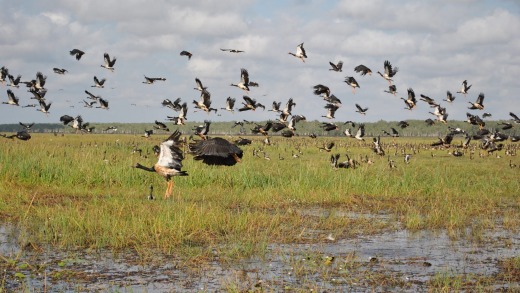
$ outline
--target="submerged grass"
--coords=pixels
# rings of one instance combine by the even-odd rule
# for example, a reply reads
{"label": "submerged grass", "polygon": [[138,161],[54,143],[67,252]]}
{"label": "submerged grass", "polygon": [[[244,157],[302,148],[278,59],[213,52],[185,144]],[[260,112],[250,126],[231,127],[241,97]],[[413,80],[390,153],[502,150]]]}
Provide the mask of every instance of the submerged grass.
{"label": "submerged grass", "polygon": [[[468,153],[460,159],[449,155],[446,150],[430,149],[428,141],[417,139],[397,139],[386,144],[387,157],[378,157],[371,152],[369,143],[359,144],[345,138],[295,138],[291,139],[273,138],[273,146],[264,146],[258,137],[251,146],[244,147],[244,162],[232,167],[206,166],[186,155],[183,169],[188,171],[189,177],[176,178],[173,199],[165,201],[162,197],[166,184],[160,176],[130,168],[137,162],[151,166],[156,161],[150,148],[165,138],[157,135],[150,140],[131,135],[76,135],[56,136],[35,133],[29,142],[0,140],[0,216],[23,226],[27,231],[30,243],[50,243],[57,246],[68,247],[125,249],[130,247],[145,255],[150,248],[168,253],[184,255],[196,259],[210,255],[215,248],[230,258],[249,256],[263,251],[268,243],[309,242],[323,241],[323,235],[332,232],[338,237],[347,237],[357,233],[374,233],[393,226],[398,223],[409,230],[446,229],[455,237],[467,228],[492,229],[496,224],[515,231],[520,227],[519,169],[509,168],[509,160],[520,166],[518,157],[479,156],[477,147],[472,161]],[[348,154],[361,163],[357,169],[333,170],[329,163],[330,153],[319,151],[317,147],[330,140],[337,142],[333,153]],[[344,216],[348,212],[362,214],[388,214],[392,222]],[[299,212],[318,208],[334,212],[315,215]],[[266,151],[271,159],[253,156],[253,149]],[[410,164],[403,163],[402,152],[413,153]],[[147,200],[150,185],[154,186],[155,201]],[[388,164],[389,159],[395,160],[397,168],[391,169]],[[135,148],[143,149],[142,156],[131,151]],[[300,155],[297,160],[291,156],[295,153]],[[364,162],[366,156],[373,164]]]}

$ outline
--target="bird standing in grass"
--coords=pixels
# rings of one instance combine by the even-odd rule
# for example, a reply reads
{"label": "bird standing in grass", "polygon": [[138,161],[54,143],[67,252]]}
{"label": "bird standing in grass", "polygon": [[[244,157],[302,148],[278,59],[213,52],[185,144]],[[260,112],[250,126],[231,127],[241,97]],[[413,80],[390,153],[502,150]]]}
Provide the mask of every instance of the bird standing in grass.
{"label": "bird standing in grass", "polygon": [[182,160],[184,159],[183,152],[180,147],[181,143],[180,138],[181,134],[177,129],[171,136],[160,144],[160,151],[157,163],[151,167],[146,167],[138,163],[136,163],[134,167],[151,172],[155,172],[162,176],[167,182],[167,188],[165,194],[165,199],[170,198],[174,184],[172,177],[177,176],[188,176],[187,172],[182,170]]}

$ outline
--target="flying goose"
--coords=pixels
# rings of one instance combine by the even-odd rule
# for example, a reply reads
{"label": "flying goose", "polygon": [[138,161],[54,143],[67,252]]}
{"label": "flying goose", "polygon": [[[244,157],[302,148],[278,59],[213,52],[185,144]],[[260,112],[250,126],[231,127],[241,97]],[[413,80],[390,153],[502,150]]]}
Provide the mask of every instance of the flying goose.
{"label": "flying goose", "polygon": [[93,100],[97,100],[101,97],[100,96],[96,96],[88,91],[86,89],[85,92],[88,96],[87,98]]}
{"label": "flying goose", "polygon": [[337,125],[333,123],[324,122],[323,121],[321,126],[325,131],[329,132],[327,131],[337,130],[339,129]]}
{"label": "flying goose", "polygon": [[145,79],[146,80],[141,83],[148,84],[152,84],[156,81],[165,81],[166,79],[167,78],[159,77],[148,77],[145,75],[144,77]]}
{"label": "flying goose", "polygon": [[477,98],[477,99],[473,104],[472,102],[468,102],[471,106],[467,108],[470,109],[475,110],[473,109],[483,110],[484,108],[483,102],[484,98],[484,93],[481,92]]}
{"label": "flying goose", "polygon": [[352,87],[352,91],[355,95],[355,90],[356,88],[360,88],[359,84],[355,79],[354,77],[347,76],[344,82],[348,84],[348,85]]}
{"label": "flying goose", "polygon": [[114,71],[114,67],[116,60],[116,58],[110,59],[110,57],[108,53],[104,53],[104,64],[100,66],[104,68],[105,68],[113,72]]}
{"label": "flying goose", "polygon": [[331,71],[342,72],[343,61],[342,63],[342,61],[338,61],[338,62],[339,63],[335,64],[331,62],[329,62],[329,63],[332,68],[328,69]]}
{"label": "flying goose", "polygon": [[233,53],[241,53],[246,51],[234,49],[222,49],[222,48],[219,50],[224,51],[225,51]]}
{"label": "flying goose", "polygon": [[217,112],[217,109],[213,108],[211,108],[211,97],[210,93],[206,90],[202,90],[204,91],[201,91],[201,95],[199,101],[197,101],[193,100],[193,104],[196,106],[194,107],[202,110],[208,113],[211,111]]}
{"label": "flying goose", "polygon": [[18,131],[17,133],[12,135],[0,134],[0,136],[2,136],[8,139],[14,139],[16,136],[16,138],[21,140],[26,141],[30,139],[31,139],[31,135],[25,130],[21,130],[23,131]]}
{"label": "flying goose", "polygon": [[307,56],[304,47],[303,49],[303,44],[305,43],[302,43],[298,45],[296,50],[296,54],[295,54],[291,52],[287,53],[295,57],[300,59],[303,62],[305,62],[305,58],[307,58]]}
{"label": "flying goose", "polygon": [[98,99],[99,105],[100,106],[95,108],[99,108],[108,110],[109,108],[108,104],[110,103],[106,100],[100,97]]}
{"label": "flying goose", "polygon": [[194,130],[196,135],[197,135],[203,139],[204,140],[208,139],[207,138],[207,135],[209,131],[209,126],[210,128],[211,121],[205,120],[203,125],[195,126]]}
{"label": "flying goose", "polygon": [[35,123],[34,122],[29,124],[24,124],[26,123],[19,122],[19,126],[20,125],[27,130],[29,130],[33,127]]}
{"label": "flying goose", "polygon": [[407,108],[404,109],[412,110],[414,108],[415,108],[417,102],[415,96],[415,94],[412,88],[409,88],[407,89],[408,95],[407,99],[401,98],[405,103],[407,107]]}
{"label": "flying goose", "polygon": [[256,124],[255,126],[251,131],[256,134],[260,133],[265,136],[268,136],[268,132],[271,128],[273,126],[273,122],[271,121],[267,121],[265,125]]}
{"label": "flying goose", "polygon": [[334,118],[335,112],[340,108],[336,105],[331,103],[327,103],[325,107],[324,108],[328,110],[326,115],[320,117],[324,117],[330,119],[334,119],[335,117]]}
{"label": "flying goose", "polygon": [[364,141],[364,138],[363,138],[365,134],[365,131],[364,124],[360,124],[357,131],[355,136],[353,137],[356,139],[362,141]]}
{"label": "flying goose", "polygon": [[184,50],[180,52],[180,56],[187,56],[188,58],[188,60],[190,60],[193,54],[187,51]]}
{"label": "flying goose", "polygon": [[39,102],[40,108],[35,110],[42,112],[48,116],[49,112],[50,114],[49,110],[51,106],[52,103],[47,103],[43,100],[40,100]]}
{"label": "flying goose", "polygon": [[256,100],[251,98],[248,96],[243,96],[245,103],[243,101],[242,104],[245,105],[241,108],[239,108],[239,110],[240,112],[249,110],[253,110],[254,111],[259,107],[263,108],[265,111],[265,106],[261,104],[256,102]]}
{"label": "flying goose", "polygon": [[282,112],[282,110],[280,110],[281,104],[281,102],[279,102],[273,101],[272,106],[273,107],[269,110],[267,111],[271,111],[277,113]]}
{"label": "flying goose", "polygon": [[324,151],[328,152],[332,152],[331,151],[335,144],[334,142],[330,142],[326,144],[325,143],[322,147],[318,147],[318,148],[320,151],[320,152],[324,150]]}
{"label": "flying goose", "polygon": [[150,167],[146,167],[138,163],[133,167],[151,172],[155,172],[162,176],[167,182],[167,188],[165,194],[165,199],[170,198],[174,184],[172,177],[177,176],[188,176],[187,172],[182,170],[182,161],[184,158],[182,149],[180,148],[181,144],[180,137],[181,134],[177,129],[171,136],[160,144],[160,152],[157,163]]}
{"label": "flying goose", "polygon": [[224,139],[219,137],[196,141],[189,144],[189,152],[193,154],[195,160],[202,160],[202,162],[208,165],[219,165],[232,166],[240,162],[243,155],[243,151],[237,146]]}
{"label": "flying goose", "polygon": [[0,69],[0,83],[5,84],[5,83],[8,78],[9,73],[7,68],[4,66],[3,65]]}
{"label": "flying goose", "polygon": [[53,68],[53,72],[57,74],[63,75],[64,74],[69,71],[65,70],[67,69],[59,68]]}
{"label": "flying goose", "polygon": [[80,61],[81,57],[86,53],[81,50],[78,49],[74,49],[69,52],[71,56],[75,56],[76,60]]}
{"label": "flying goose", "polygon": [[467,80],[465,80],[462,82],[462,86],[460,91],[457,91],[457,93],[461,93],[466,97],[467,94],[472,85],[469,85],[468,87]]}
{"label": "flying goose", "polygon": [[166,124],[162,122],[156,120],[154,121],[155,125],[154,126],[153,125],[154,129],[163,130],[168,132],[170,131]]}
{"label": "flying goose", "polygon": [[398,67],[393,68],[391,64],[388,60],[385,60],[384,63],[384,73],[379,72],[381,71],[376,72],[391,84],[393,80],[392,79],[398,71]]}
{"label": "flying goose", "polygon": [[168,99],[163,100],[161,104],[164,106],[169,108],[177,112],[181,110],[181,106],[180,101],[181,103],[181,98],[177,98],[174,102]]}
{"label": "flying goose", "polygon": [[19,106],[19,98],[15,96],[15,95],[11,89],[7,89],[8,101],[6,102],[2,102],[2,104],[6,104],[10,105]]}
{"label": "flying goose", "polygon": [[366,115],[366,111],[368,110],[368,106],[367,108],[363,108],[358,104],[356,103],[355,105],[357,109],[356,112],[357,112],[363,115]]}
{"label": "flying goose", "polygon": [[104,78],[100,80],[96,77],[98,76],[95,76],[93,77],[94,81],[94,85],[90,86],[93,87],[100,88],[104,88],[104,84],[106,80],[105,78]]}
{"label": "flying goose", "polygon": [[355,73],[356,72],[359,73],[363,76],[367,75],[365,74],[371,75],[372,73],[371,69],[366,66],[362,64],[359,65],[354,68]]}
{"label": "flying goose", "polygon": [[453,94],[449,91],[447,91],[446,95],[446,99],[444,99],[442,100],[450,103],[451,103],[455,100],[455,96],[453,96]]}
{"label": "flying goose", "polygon": [[394,85],[389,85],[389,89],[384,91],[384,92],[392,94],[395,96],[397,92],[396,90],[396,86]]}
{"label": "flying goose", "polygon": [[515,123],[520,124],[520,119],[517,115],[512,112],[509,113],[509,115],[514,119],[510,119],[513,120]]}
{"label": "flying goose", "polygon": [[21,80],[21,75],[18,75],[15,79],[14,76],[9,74],[8,77],[8,78],[10,82],[11,83],[7,86],[18,88],[19,88],[20,78]]}
{"label": "flying goose", "polygon": [[203,91],[207,89],[207,87],[204,87],[200,79],[199,78],[195,78],[195,80],[197,87],[193,89],[203,92],[201,91]]}
{"label": "flying goose", "polygon": [[234,107],[236,100],[235,98],[228,97],[226,100],[226,107],[221,109],[228,111],[232,113],[234,113]]}
{"label": "flying goose", "polygon": [[249,75],[247,70],[243,68],[241,70],[241,81],[237,84],[230,84],[230,86],[234,86],[239,88],[243,90],[247,93],[249,92],[249,88],[248,83],[249,85]]}

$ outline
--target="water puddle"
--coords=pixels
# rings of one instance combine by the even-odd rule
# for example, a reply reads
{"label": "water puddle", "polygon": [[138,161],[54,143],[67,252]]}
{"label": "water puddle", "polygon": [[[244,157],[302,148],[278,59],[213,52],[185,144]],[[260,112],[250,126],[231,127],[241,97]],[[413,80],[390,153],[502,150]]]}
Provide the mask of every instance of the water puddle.
{"label": "water puddle", "polygon": [[[240,260],[230,263],[219,261],[219,257],[195,268],[184,266],[182,260],[171,257],[157,255],[153,261],[140,264],[137,254],[130,252],[115,253],[107,252],[89,253],[85,251],[71,251],[19,249],[16,228],[9,225],[0,226],[0,250],[3,286],[8,291],[26,289],[41,291],[47,290],[64,292],[93,291],[153,292],[178,291],[190,292],[232,290],[242,291],[253,290],[279,291],[292,289],[363,292],[368,290],[413,292],[426,290],[429,281],[437,275],[447,274],[451,276],[468,275],[492,277],[499,272],[498,263],[502,260],[520,256],[520,235],[504,230],[486,231],[478,242],[464,239],[451,240],[446,232],[423,232],[412,233],[402,230],[375,235],[361,236],[351,239],[325,240],[320,244],[271,244],[264,258]],[[512,284],[497,280],[491,289],[506,288]]]}

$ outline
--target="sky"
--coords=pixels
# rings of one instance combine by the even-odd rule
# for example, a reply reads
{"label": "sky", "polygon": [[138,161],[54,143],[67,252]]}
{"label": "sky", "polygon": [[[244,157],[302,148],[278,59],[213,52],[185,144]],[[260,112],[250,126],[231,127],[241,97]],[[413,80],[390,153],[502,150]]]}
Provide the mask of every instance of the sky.
{"label": "sky", "polygon": [[[180,98],[189,104],[188,121],[231,121],[244,119],[258,121],[277,118],[276,114],[268,110],[274,100],[285,104],[290,97],[297,103],[292,113],[306,116],[307,120],[326,121],[325,100],[313,94],[312,86],[323,83],[343,102],[333,121],[372,122],[382,120],[392,121],[434,118],[428,105],[420,100],[414,110],[406,110],[402,97],[406,98],[408,88],[413,88],[418,99],[421,93],[433,98],[448,110],[448,120],[466,120],[466,112],[481,115],[488,111],[494,120],[511,118],[509,112],[520,114],[520,81],[520,2],[516,0],[452,0],[424,1],[351,0],[339,1],[312,0],[296,1],[140,1],[93,0],[89,1],[35,0],[31,1],[1,1],[0,20],[0,66],[6,66],[12,75],[22,75],[21,81],[34,79],[38,70],[47,76],[45,100],[52,103],[49,116],[29,108],[0,104],[0,124],[24,122],[57,123],[62,115],[81,115],[84,120],[92,123],[165,121],[167,116],[176,116],[176,112],[161,105],[162,100]],[[266,106],[266,110],[230,113],[223,110],[214,113],[194,112],[192,101],[200,99],[200,92],[195,90],[195,78],[199,78],[211,94],[212,107],[223,108],[227,97],[236,98],[238,108],[245,92],[229,84],[240,82],[240,68],[247,68],[251,81],[259,82],[259,87],[252,87],[248,95]],[[389,83],[375,72],[382,70],[385,59],[400,69],[393,79],[398,91],[396,97],[385,92]],[[109,101],[109,110],[84,107],[85,89]],[[11,89],[20,99],[20,105],[35,104],[26,86]],[[101,67],[104,52],[117,59],[113,73]],[[481,93],[485,94],[484,111],[466,109]],[[290,55],[303,42],[308,58],[303,62]],[[352,69],[362,63],[373,70],[373,75],[361,76]],[[360,85],[355,94],[344,81],[346,76],[354,76]],[[464,79],[472,86],[467,96],[457,94]],[[92,88],[94,76],[106,79],[105,88]],[[68,52],[76,47],[87,53],[78,61]],[[329,62],[344,62],[342,73],[331,71]],[[8,82],[0,86],[0,101],[7,101]],[[167,78],[151,85],[143,83],[145,76]],[[443,101],[448,90],[455,94],[456,100],[450,104]],[[369,108],[365,116],[356,112],[355,103]],[[221,47],[246,51],[238,54],[220,51]],[[68,69],[64,76],[53,72],[53,67]],[[191,60],[179,54],[184,49],[194,54]]]}

